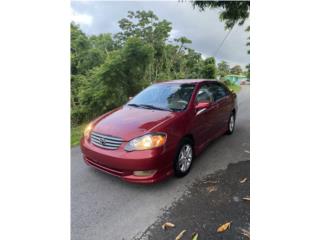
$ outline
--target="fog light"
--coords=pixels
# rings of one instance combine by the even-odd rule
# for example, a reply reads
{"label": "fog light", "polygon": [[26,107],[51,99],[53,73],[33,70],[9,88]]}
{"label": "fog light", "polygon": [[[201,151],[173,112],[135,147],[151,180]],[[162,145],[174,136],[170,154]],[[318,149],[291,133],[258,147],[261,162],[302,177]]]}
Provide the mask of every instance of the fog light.
{"label": "fog light", "polygon": [[134,170],[133,175],[138,176],[150,176],[155,174],[157,170],[148,170],[144,171],[135,171]]}

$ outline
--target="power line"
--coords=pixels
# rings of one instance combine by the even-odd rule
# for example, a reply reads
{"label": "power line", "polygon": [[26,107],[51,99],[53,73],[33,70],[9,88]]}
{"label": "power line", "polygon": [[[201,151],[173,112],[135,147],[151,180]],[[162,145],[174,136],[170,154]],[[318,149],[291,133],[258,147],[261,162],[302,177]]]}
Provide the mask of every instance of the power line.
{"label": "power line", "polygon": [[230,30],[229,32],[228,30],[228,32],[224,38],[219,46],[215,52],[214,56],[216,57],[217,54],[219,50],[220,50],[228,36],[230,35],[231,31],[232,31],[235,24],[234,24]]}

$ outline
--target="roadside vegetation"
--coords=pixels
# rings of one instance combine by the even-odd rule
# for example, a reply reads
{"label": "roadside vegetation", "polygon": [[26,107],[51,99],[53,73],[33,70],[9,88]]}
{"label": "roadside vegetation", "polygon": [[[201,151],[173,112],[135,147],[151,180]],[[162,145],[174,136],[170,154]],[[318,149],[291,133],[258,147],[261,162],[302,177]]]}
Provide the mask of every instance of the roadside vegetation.
{"label": "roadside vegetation", "polygon": [[85,128],[88,123],[84,123],[79,125],[73,126],[71,126],[71,147],[73,147],[79,145],[81,137],[82,137],[83,133],[83,132]]}
{"label": "roadside vegetation", "polygon": [[234,92],[236,93],[240,91],[241,90],[241,86],[236,84],[227,84],[228,88]]}
{"label": "roadside vegetation", "polygon": [[[151,11],[129,11],[127,16],[118,22],[121,31],[116,34],[105,33],[97,35],[86,35],[75,22],[71,24],[71,146],[78,145],[85,123],[108,111],[125,103],[129,97],[134,95],[152,83],[175,79],[198,78],[214,79],[218,78],[222,80],[226,74],[240,72],[247,75],[248,71],[243,71],[239,65],[230,69],[228,63],[224,61],[217,66],[214,56],[205,58],[198,52],[190,48],[191,40],[184,36],[169,38],[172,27],[169,21],[160,19]],[[228,86],[235,91],[239,91],[240,87],[229,83]]]}

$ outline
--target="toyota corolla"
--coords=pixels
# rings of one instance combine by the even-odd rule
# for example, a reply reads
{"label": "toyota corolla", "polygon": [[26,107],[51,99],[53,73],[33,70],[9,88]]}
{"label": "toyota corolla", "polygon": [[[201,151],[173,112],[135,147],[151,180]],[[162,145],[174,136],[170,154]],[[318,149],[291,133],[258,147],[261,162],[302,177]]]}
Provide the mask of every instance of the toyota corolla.
{"label": "toyota corolla", "polygon": [[233,134],[237,110],[237,96],[220,82],[212,80],[175,80],[151,85],[139,93],[126,104],[103,115],[94,120],[86,127],[81,143],[81,148],[84,160],[87,164],[102,171],[119,177],[126,181],[140,183],[154,183],[173,175],[180,177],[187,175],[191,168],[194,158],[214,139],[225,134]]}

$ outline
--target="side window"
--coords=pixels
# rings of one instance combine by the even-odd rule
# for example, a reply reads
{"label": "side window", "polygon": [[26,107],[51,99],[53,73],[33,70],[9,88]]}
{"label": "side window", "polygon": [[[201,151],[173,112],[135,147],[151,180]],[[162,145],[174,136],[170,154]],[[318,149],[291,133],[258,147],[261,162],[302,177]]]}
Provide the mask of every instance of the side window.
{"label": "side window", "polygon": [[219,84],[212,84],[213,97],[215,101],[220,99],[228,95],[228,90],[224,88],[224,87]]}
{"label": "side window", "polygon": [[196,96],[196,101],[197,103],[202,102],[211,102],[213,101],[212,97],[212,93],[210,92],[209,87],[206,83],[205,85],[202,85],[199,90]]}

